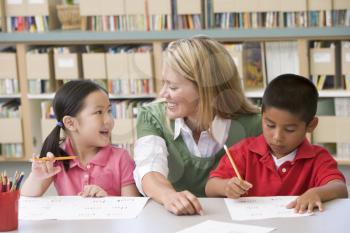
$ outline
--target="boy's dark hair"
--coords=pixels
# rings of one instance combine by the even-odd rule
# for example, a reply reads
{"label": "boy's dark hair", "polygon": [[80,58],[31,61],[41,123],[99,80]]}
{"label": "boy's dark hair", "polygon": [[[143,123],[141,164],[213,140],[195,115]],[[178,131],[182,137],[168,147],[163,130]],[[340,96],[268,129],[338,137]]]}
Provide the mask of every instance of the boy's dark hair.
{"label": "boy's dark hair", "polygon": [[[45,157],[48,152],[52,152],[56,156],[64,155],[68,155],[65,151],[60,148],[60,129],[66,129],[62,121],[64,116],[70,116],[74,117],[83,109],[84,105],[84,101],[87,96],[91,93],[100,90],[108,94],[106,90],[97,84],[91,81],[87,80],[74,80],[66,83],[57,91],[53,100],[53,109],[57,120],[57,124],[51,132],[46,138],[44,142],[40,153],[40,157]],[[69,167],[69,161],[63,161],[66,171]]]}
{"label": "boy's dark hair", "polygon": [[262,112],[264,112],[267,108],[272,107],[285,110],[293,114],[298,115],[307,125],[313,119],[316,113],[317,109],[318,96],[318,92],[314,84],[308,79],[302,76],[297,75],[293,74],[284,74],[280,75],[271,81],[267,87],[264,93],[262,101]]}

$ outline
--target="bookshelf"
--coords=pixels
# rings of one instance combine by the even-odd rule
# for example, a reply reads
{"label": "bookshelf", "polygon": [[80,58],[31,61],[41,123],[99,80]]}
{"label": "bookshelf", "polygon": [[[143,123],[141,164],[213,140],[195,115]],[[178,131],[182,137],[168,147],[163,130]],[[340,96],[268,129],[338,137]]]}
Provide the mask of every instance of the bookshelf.
{"label": "bookshelf", "polygon": [[[233,30],[215,29],[189,30],[161,31],[141,32],[143,31],[117,32],[66,31],[51,31],[40,33],[15,32],[9,33],[0,33],[0,45],[13,45],[16,49],[16,54],[20,94],[8,95],[1,95],[0,99],[7,99],[16,98],[20,99],[22,115],[22,130],[23,136],[24,154],[23,158],[8,158],[0,157],[0,161],[28,161],[31,155],[36,149],[32,142],[36,140],[36,144],[41,143],[36,139],[37,131],[40,127],[40,102],[53,99],[55,93],[37,94],[29,94],[28,89],[26,64],[27,66],[27,53],[33,46],[57,46],[104,45],[117,45],[130,44],[134,45],[145,44],[151,45],[153,49],[154,75],[155,93],[136,95],[110,95],[110,99],[114,101],[125,100],[151,100],[157,97],[157,93],[160,87],[162,56],[162,51],[165,44],[176,39],[187,38],[197,35],[205,35],[226,43],[234,42],[251,41],[267,42],[268,41],[297,41],[300,73],[308,78],[310,74],[309,61],[309,45],[310,41],[335,40],[350,40],[350,31],[348,27],[327,27],[323,28],[282,28],[260,29],[237,29]],[[350,91],[338,90],[326,90],[320,92],[320,98],[332,98],[341,97],[350,98]],[[263,90],[253,90],[245,92],[248,98],[262,98]],[[344,159],[340,159],[338,163],[344,165],[350,165],[350,160]]]}

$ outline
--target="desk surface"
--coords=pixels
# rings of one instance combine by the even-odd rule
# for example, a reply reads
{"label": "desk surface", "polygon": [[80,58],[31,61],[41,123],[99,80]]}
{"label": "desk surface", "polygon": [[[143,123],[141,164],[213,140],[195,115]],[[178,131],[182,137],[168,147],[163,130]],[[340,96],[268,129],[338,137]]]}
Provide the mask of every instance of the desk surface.
{"label": "desk surface", "polygon": [[[32,233],[64,233],[68,232],[89,233],[123,232],[132,233],[160,233],[175,232],[199,223],[209,219],[214,220],[228,222],[233,222],[231,219],[223,199],[219,198],[200,198],[205,214],[204,216],[176,216],[168,212],[160,205],[153,201],[149,201],[140,215],[136,219],[120,220],[85,220],[59,221],[55,220],[35,221],[20,221],[18,232]],[[350,199],[340,199],[329,202],[325,204],[325,211],[321,213],[317,212],[312,216],[296,218],[281,218],[260,220],[248,221],[235,221],[235,223],[249,224],[277,228],[273,233],[319,233],[334,232],[336,233],[349,232],[350,226],[350,221],[349,217],[350,211]]]}

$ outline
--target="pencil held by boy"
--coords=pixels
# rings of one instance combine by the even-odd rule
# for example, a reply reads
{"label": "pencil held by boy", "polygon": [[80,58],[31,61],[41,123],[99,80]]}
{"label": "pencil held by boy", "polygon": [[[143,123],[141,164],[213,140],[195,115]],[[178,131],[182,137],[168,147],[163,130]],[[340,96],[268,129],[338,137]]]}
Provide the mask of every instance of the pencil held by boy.
{"label": "pencil held by boy", "polygon": [[[321,212],[323,208],[322,203],[337,198],[346,198],[348,195],[343,174],[338,170],[336,162],[326,149],[319,146],[310,144],[306,137],[306,133],[310,133],[317,127],[318,119],[315,115],[317,108],[318,94],[317,90],[311,81],[301,76],[290,74],[285,74],[277,77],[269,84],[265,91],[262,102],[262,124],[263,134],[257,137],[247,138],[232,146],[221,159],[216,169],[211,172],[206,187],[206,196],[220,196],[232,198],[238,198],[242,196],[280,196],[293,195],[300,196],[286,206],[289,208],[294,208],[297,213],[311,212],[317,207]],[[232,157],[233,162],[237,167],[237,173],[234,169],[233,165],[228,156]]]}
{"label": "pencil held by boy", "polygon": [[[32,170],[25,182],[20,193],[25,196],[42,196],[51,184],[54,183],[58,195],[80,195],[86,197],[103,197],[108,195],[115,196],[138,196],[138,192],[134,183],[133,175],[134,163],[127,151],[120,148],[112,147],[110,140],[111,132],[114,126],[114,122],[111,112],[111,105],[109,100],[107,91],[93,82],[85,80],[76,80],[64,84],[57,92],[53,101],[53,109],[55,113],[57,122],[56,126],[44,141],[40,155],[33,158],[32,163]],[[59,138],[62,129],[65,136],[64,141]]]}

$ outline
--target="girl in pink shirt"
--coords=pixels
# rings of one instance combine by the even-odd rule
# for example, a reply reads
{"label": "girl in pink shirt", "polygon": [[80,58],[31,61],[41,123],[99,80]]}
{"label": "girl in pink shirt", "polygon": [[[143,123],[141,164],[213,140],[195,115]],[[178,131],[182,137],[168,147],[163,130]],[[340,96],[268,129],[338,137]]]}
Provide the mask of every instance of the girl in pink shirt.
{"label": "girl in pink shirt", "polygon": [[[134,183],[133,175],[134,163],[127,151],[112,146],[110,142],[110,138],[114,123],[111,113],[111,105],[109,100],[107,91],[98,85],[90,81],[84,80],[76,80],[64,84],[57,92],[53,101],[53,107],[57,120],[57,124],[45,140],[40,154],[40,158],[47,156],[48,160],[43,162],[34,159],[32,163],[32,170],[22,187],[21,194],[25,196],[42,196],[53,181],[59,195],[80,195],[86,197],[101,197],[109,195],[120,196],[138,196],[139,194]],[[55,161],[55,156],[67,156],[70,155],[78,156],[74,160]],[[64,132],[65,136],[65,140],[60,140],[61,128]]]}

